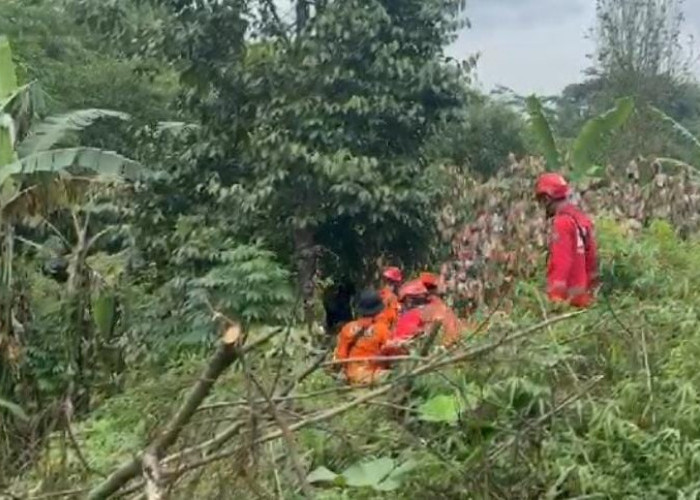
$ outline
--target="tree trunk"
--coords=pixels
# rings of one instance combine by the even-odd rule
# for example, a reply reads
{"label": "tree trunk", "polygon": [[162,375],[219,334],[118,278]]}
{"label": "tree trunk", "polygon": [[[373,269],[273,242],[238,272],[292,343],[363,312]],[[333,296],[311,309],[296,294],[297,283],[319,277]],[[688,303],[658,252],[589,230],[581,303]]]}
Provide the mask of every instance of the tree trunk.
{"label": "tree trunk", "polygon": [[310,7],[309,0],[297,0],[296,5],[296,31],[298,36],[304,29],[309,19],[310,11]]}
{"label": "tree trunk", "polygon": [[294,239],[299,290],[301,296],[305,323],[310,327],[314,319],[313,310],[314,280],[317,269],[317,249],[314,243],[314,234],[312,230],[308,228],[296,229],[294,233]]}

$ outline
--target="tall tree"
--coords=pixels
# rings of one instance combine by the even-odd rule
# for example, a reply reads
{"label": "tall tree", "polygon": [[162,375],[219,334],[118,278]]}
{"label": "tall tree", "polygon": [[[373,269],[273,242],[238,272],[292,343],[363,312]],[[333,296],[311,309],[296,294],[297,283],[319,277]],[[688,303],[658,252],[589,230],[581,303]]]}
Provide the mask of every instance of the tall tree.
{"label": "tall tree", "polygon": [[683,20],[683,0],[597,0],[597,25],[594,32],[597,46],[595,72],[604,78],[608,91],[618,96],[633,95],[639,100],[644,100],[658,104],[667,101],[677,86],[686,80],[689,75],[689,58],[681,43]]}
{"label": "tall tree", "polygon": [[608,160],[615,164],[625,164],[636,155],[675,155],[690,161],[692,154],[684,145],[680,145],[650,110],[653,105],[693,130],[700,117],[700,102],[696,98],[699,88],[690,71],[690,51],[683,46],[683,0],[597,0],[597,22],[592,34],[597,48],[593,55],[594,65],[588,71],[589,79],[583,83],[570,86],[565,89],[558,103],[558,125],[562,134],[569,136],[585,122],[612,106],[616,99],[632,96],[637,104],[635,112],[620,134],[611,142]]}
{"label": "tall tree", "polygon": [[174,224],[181,209],[198,211],[207,222],[242,237],[264,236],[282,255],[293,255],[307,299],[320,254],[351,272],[362,273],[384,252],[408,263],[420,260],[431,242],[434,207],[426,165],[420,158],[424,142],[446,112],[462,105],[464,66],[448,63],[442,50],[455,36],[463,1],[455,0],[356,1],[298,2],[293,21],[278,13],[274,3],[227,0],[219,2],[159,2],[170,10],[160,34],[149,33],[145,46],[164,48],[163,53],[179,70],[189,92],[181,102],[184,109],[196,113],[201,124],[195,145],[167,166],[174,173],[183,203],[171,212]]}

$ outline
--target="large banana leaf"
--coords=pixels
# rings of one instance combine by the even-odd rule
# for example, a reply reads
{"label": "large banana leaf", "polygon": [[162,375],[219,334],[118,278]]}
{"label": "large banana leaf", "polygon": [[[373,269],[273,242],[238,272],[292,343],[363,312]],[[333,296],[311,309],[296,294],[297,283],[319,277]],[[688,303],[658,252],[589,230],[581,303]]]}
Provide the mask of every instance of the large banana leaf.
{"label": "large banana leaf", "polygon": [[542,104],[536,96],[532,95],[526,99],[527,109],[530,116],[530,122],[533,130],[540,145],[547,164],[546,166],[548,171],[558,170],[560,166],[560,155],[556,145],[550,124],[544,114]]}
{"label": "large banana leaf", "polygon": [[661,110],[651,105],[649,108],[653,115],[660,119],[664,123],[667,125],[676,133],[690,144],[693,145],[696,150],[698,155],[700,155],[700,139],[698,138],[685,127],[674,119]]}
{"label": "large banana leaf", "polygon": [[31,82],[20,87],[3,100],[0,100],[0,113],[4,113],[12,118],[15,132],[13,148],[25,137],[29,131],[32,122],[35,116],[41,113],[44,107],[43,93],[37,82]]}
{"label": "large banana leaf", "polygon": [[88,127],[99,119],[108,117],[126,120],[130,118],[128,114],[116,111],[103,109],[85,109],[74,111],[64,114],[46,118],[44,121],[31,129],[27,138],[18,146],[17,150],[20,157],[25,157],[41,151],[47,151],[58,142],[64,138],[68,133],[82,130]]}
{"label": "large banana leaf", "polygon": [[0,186],[12,176],[23,176],[39,173],[65,173],[98,181],[117,180],[135,181],[143,177],[144,171],[139,163],[114,152],[91,148],[80,148],[74,148],[54,150],[37,153],[4,166],[0,166]]}
{"label": "large banana leaf", "polygon": [[13,138],[12,127],[14,126],[10,117],[0,113],[0,166],[8,164],[14,161],[15,158],[13,146]]}
{"label": "large banana leaf", "polygon": [[0,214],[5,218],[20,219],[37,215],[45,215],[57,209],[81,202],[86,192],[97,183],[109,183],[115,181],[134,181],[143,177],[144,173],[139,163],[112,152],[86,148],[76,148],[38,153],[4,166],[0,167]]}
{"label": "large banana leaf", "polygon": [[615,107],[591,119],[585,123],[581,131],[573,143],[571,151],[571,160],[574,177],[579,177],[585,174],[594,164],[593,157],[595,152],[599,151],[603,143],[603,139],[625,124],[634,110],[634,100],[630,97],[617,99]]}
{"label": "large banana leaf", "polygon": [[680,160],[674,158],[658,157],[654,159],[662,165],[668,165],[675,168],[688,171],[691,175],[697,179],[700,172],[700,168],[694,165],[689,164]]}
{"label": "large banana leaf", "polygon": [[15,109],[19,107],[26,107],[28,102],[31,102],[33,92],[37,86],[37,82],[31,82],[27,84],[17,88],[2,98],[0,98],[0,112],[6,113],[14,116]]}
{"label": "large banana leaf", "polygon": [[9,41],[6,37],[0,35],[0,100],[3,100],[17,89],[17,81],[14,64],[12,60],[12,56]]}

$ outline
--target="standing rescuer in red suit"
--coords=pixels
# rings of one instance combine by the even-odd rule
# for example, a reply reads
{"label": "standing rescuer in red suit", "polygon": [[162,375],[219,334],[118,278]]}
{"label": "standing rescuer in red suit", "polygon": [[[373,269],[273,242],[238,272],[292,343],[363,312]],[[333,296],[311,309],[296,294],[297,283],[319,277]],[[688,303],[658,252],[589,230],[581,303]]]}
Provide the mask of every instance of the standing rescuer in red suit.
{"label": "standing rescuer in red suit", "polygon": [[547,293],[550,301],[560,304],[566,303],[579,308],[589,307],[593,303],[595,289],[598,283],[597,264],[597,248],[593,225],[589,217],[570,201],[571,190],[567,182],[560,174],[547,173],[540,176],[536,182],[535,193],[538,202],[545,208],[547,216],[551,222],[547,271]]}

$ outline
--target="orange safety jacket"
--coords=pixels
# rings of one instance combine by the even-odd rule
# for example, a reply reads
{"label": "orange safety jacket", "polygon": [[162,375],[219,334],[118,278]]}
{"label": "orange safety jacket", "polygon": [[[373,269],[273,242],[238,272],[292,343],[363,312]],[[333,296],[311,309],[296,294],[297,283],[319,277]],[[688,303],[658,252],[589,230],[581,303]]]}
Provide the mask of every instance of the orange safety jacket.
{"label": "orange safety jacket", "polygon": [[[348,360],[358,358],[376,358],[382,356],[382,349],[389,339],[390,331],[387,322],[378,316],[373,318],[363,318],[347,323],[341,330],[338,337],[338,341],[334,357],[336,361]],[[352,384],[370,384],[383,369],[382,361],[376,360],[344,363],[342,367],[348,382]]]}
{"label": "orange safety jacket", "polygon": [[380,290],[380,296],[385,307],[383,311],[379,314],[379,318],[383,320],[391,327],[393,327],[398,319],[400,310],[400,303],[397,296],[390,287],[385,287]]}

